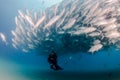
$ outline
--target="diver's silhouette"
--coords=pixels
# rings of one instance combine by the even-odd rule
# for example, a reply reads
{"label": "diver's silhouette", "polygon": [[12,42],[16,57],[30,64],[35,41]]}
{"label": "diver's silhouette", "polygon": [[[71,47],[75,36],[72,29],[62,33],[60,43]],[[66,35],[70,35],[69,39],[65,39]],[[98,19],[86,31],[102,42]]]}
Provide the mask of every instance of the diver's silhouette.
{"label": "diver's silhouette", "polygon": [[48,59],[48,61],[50,65],[50,68],[54,70],[62,70],[62,69],[57,63],[57,56],[55,52],[53,51],[49,54]]}

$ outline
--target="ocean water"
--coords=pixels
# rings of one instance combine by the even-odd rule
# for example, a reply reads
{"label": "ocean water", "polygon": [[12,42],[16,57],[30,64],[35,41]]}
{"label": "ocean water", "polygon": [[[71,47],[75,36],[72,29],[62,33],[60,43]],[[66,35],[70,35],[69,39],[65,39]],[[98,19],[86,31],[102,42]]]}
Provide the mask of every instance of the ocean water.
{"label": "ocean water", "polygon": [[[2,33],[5,35],[6,39],[6,41],[3,40],[3,38],[0,38],[0,49],[1,47],[0,56],[0,80],[119,80],[120,78],[120,52],[119,50],[115,50],[114,46],[110,46],[109,48],[101,50],[97,52],[94,53],[96,54],[92,54],[85,52],[81,52],[73,53],[73,52],[66,54],[63,53],[62,55],[58,53],[58,62],[61,67],[64,68],[62,71],[54,71],[49,68],[49,64],[47,62],[47,55],[42,55],[41,51],[34,52],[29,52],[27,53],[22,51],[21,48],[15,49],[12,45],[13,42],[12,41],[13,36],[11,32],[13,30],[16,28],[15,19],[16,16],[18,16],[18,10],[22,10],[23,11],[27,9],[33,11],[39,12],[39,9],[45,10],[46,8],[51,6],[57,3],[61,2],[61,0],[40,0],[28,1],[30,0],[20,1],[13,0],[9,1],[5,0],[0,0],[0,33]],[[7,45],[6,43],[7,40]],[[107,0],[109,1],[111,0]]]}

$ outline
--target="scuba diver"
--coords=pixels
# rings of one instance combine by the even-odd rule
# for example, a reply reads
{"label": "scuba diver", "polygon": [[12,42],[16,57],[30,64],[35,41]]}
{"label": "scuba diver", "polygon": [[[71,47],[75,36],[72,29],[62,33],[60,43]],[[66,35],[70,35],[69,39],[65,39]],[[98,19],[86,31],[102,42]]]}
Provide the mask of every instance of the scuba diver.
{"label": "scuba diver", "polygon": [[55,52],[53,51],[49,54],[48,59],[48,63],[50,64],[50,68],[54,70],[63,70],[57,63],[57,56]]}

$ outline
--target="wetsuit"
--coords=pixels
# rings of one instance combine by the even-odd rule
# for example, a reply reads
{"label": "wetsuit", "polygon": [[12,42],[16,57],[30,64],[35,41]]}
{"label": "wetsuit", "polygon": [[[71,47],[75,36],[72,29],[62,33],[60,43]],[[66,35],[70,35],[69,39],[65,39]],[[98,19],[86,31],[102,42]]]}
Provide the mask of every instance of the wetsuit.
{"label": "wetsuit", "polygon": [[62,70],[62,69],[59,65],[58,67],[57,61],[57,57],[56,53],[51,53],[48,57],[48,61],[50,65],[50,68],[54,70]]}

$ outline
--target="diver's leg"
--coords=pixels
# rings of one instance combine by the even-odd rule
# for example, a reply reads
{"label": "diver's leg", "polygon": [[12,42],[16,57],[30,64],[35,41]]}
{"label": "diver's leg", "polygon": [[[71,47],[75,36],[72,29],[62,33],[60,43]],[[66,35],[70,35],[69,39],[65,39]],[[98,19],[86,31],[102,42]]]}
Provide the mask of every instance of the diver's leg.
{"label": "diver's leg", "polygon": [[55,64],[56,71],[57,70],[64,70],[57,64]]}
{"label": "diver's leg", "polygon": [[54,65],[52,63],[50,66],[51,69],[54,69]]}

